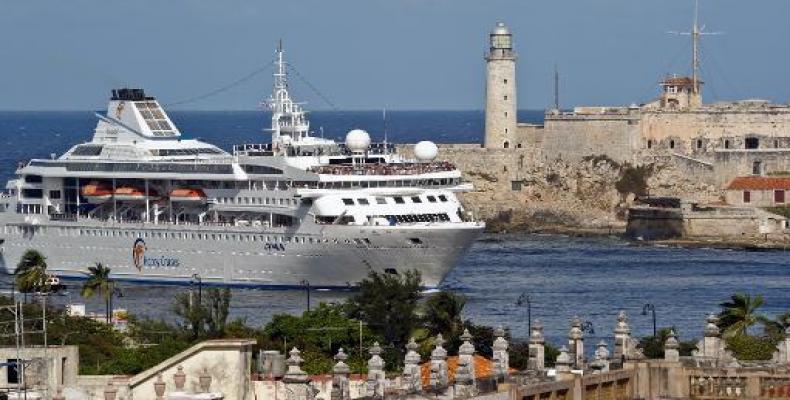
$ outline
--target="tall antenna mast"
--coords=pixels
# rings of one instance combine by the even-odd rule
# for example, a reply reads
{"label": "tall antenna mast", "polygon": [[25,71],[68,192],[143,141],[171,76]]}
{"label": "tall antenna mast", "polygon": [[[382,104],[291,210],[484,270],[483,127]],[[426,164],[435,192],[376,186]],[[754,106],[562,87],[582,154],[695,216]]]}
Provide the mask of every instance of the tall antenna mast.
{"label": "tall antenna mast", "polygon": [[554,79],[554,106],[555,110],[560,110],[559,97],[559,74],[557,65],[555,62]]}
{"label": "tall antenna mast", "polygon": [[699,41],[701,33],[699,27],[699,0],[695,0],[694,11],[694,18],[691,35],[692,39],[692,74],[693,90],[695,94],[700,94],[699,79],[700,60],[699,53]]}

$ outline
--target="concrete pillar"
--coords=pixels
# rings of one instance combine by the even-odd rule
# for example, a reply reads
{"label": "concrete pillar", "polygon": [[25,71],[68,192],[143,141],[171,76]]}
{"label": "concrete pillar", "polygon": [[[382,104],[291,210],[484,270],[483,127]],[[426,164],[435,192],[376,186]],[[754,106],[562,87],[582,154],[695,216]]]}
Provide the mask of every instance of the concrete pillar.
{"label": "concrete pillar", "polygon": [[623,364],[627,358],[626,356],[627,350],[631,340],[630,333],[630,328],[628,324],[628,318],[625,312],[621,310],[618,315],[617,319],[618,321],[614,331],[614,337],[615,339],[613,357],[614,361],[618,364]]}
{"label": "concrete pillar", "polygon": [[573,365],[578,369],[583,369],[584,367],[585,359],[583,339],[583,333],[581,328],[582,324],[580,317],[574,316],[571,322],[571,327],[568,335],[570,352],[572,357]]}
{"label": "concrete pillar", "polygon": [[594,354],[594,359],[590,366],[594,371],[599,373],[609,371],[609,361],[610,353],[608,349],[607,344],[603,339],[596,345],[596,350]]}
{"label": "concrete pillar", "polygon": [[466,328],[460,338],[463,342],[459,348],[458,354],[458,367],[455,376],[455,397],[471,397],[476,394],[475,385],[475,367],[474,358],[475,348],[471,342],[472,336]]}
{"label": "concrete pillar", "polygon": [[665,351],[664,359],[665,361],[674,362],[679,362],[679,343],[676,337],[674,330],[670,330],[669,334],[665,343],[664,344],[664,353]]}
{"label": "concrete pillar", "polygon": [[438,334],[434,341],[435,347],[431,354],[431,361],[430,378],[429,382],[431,387],[438,389],[447,387],[449,378],[446,359],[447,357],[447,351],[442,347],[445,342],[441,334]]}
{"label": "concrete pillar", "polygon": [[384,394],[385,379],[384,366],[384,360],[379,356],[382,354],[382,350],[377,341],[369,350],[371,357],[368,361],[367,393],[367,397],[379,398],[383,398]]}
{"label": "concrete pillar", "polygon": [[790,364],[790,318],[784,321],[785,323],[784,340],[780,342],[777,346],[777,350],[773,356],[773,361],[777,363],[785,365]]}
{"label": "concrete pillar", "polygon": [[494,367],[494,373],[498,379],[503,379],[507,377],[509,372],[509,366],[508,341],[504,338],[505,334],[504,328],[500,326],[494,330],[495,339],[492,346]]}
{"label": "concrete pillar", "polygon": [[414,338],[412,337],[406,346],[407,352],[405,356],[404,365],[403,377],[405,389],[409,393],[419,392],[422,388],[422,377],[420,365],[421,358],[419,353],[416,351],[419,347]]}
{"label": "concrete pillar", "polygon": [[306,372],[302,371],[300,367],[303,360],[300,356],[300,351],[295,347],[289,352],[290,356],[286,361],[287,370],[282,379],[289,400],[307,400],[311,398],[313,394],[309,385],[310,379]]}
{"label": "concrete pillar", "polygon": [[334,358],[336,363],[333,367],[333,376],[332,383],[331,400],[349,400],[350,398],[349,382],[350,368],[345,362],[348,357],[342,348],[340,348]]}
{"label": "concrete pillar", "polygon": [[542,371],[545,367],[545,340],[543,336],[543,326],[539,320],[535,320],[532,325],[529,342],[529,353],[528,368],[531,370]]}
{"label": "concrete pillar", "polygon": [[555,361],[556,377],[557,380],[563,380],[572,379],[573,375],[571,372],[573,363],[573,360],[566,346],[563,346],[559,349],[560,353]]}

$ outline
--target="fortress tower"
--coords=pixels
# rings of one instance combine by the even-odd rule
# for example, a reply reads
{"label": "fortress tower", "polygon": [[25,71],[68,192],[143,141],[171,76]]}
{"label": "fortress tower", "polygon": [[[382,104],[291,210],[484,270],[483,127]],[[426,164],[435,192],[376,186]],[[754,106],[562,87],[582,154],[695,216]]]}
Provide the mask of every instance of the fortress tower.
{"label": "fortress tower", "polygon": [[513,51],[512,40],[512,34],[505,24],[499,22],[490,35],[490,49],[485,58],[487,63],[486,104],[484,148],[505,148],[514,147],[513,137],[516,135],[517,125],[516,68],[516,56]]}

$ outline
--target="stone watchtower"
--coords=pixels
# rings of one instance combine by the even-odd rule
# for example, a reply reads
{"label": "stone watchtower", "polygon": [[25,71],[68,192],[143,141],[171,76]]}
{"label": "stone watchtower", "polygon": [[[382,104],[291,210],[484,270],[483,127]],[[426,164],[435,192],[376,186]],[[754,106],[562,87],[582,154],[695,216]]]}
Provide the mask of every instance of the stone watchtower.
{"label": "stone watchtower", "polygon": [[515,145],[513,138],[516,134],[517,127],[516,68],[516,56],[513,51],[512,34],[505,24],[499,22],[490,35],[490,49],[485,58],[487,65],[485,131],[484,148],[508,148]]}

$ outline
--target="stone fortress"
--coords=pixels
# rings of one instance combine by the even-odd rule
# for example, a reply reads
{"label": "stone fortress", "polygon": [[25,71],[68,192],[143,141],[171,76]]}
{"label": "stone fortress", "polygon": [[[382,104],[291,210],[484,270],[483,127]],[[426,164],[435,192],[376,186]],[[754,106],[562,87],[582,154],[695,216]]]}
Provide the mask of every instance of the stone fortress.
{"label": "stone fortress", "polygon": [[483,144],[456,144],[440,145],[440,157],[456,163],[477,190],[464,196],[468,208],[497,225],[504,220],[503,229],[530,228],[540,225],[603,226],[622,225],[623,210],[631,205],[633,197],[615,187],[627,168],[640,168],[647,176],[648,195],[681,197],[694,202],[719,203],[725,200],[724,190],[728,182],[737,176],[775,174],[790,170],[790,106],[757,99],[707,104],[703,100],[697,49],[700,32],[695,22],[691,36],[694,42],[692,77],[668,76],[661,81],[657,98],[644,103],[625,106],[578,106],[569,111],[554,107],[546,111],[543,125],[519,123],[517,119],[517,60],[512,31],[503,23],[498,23],[489,35],[489,50],[485,58],[487,68],[486,85],[485,134]]}

